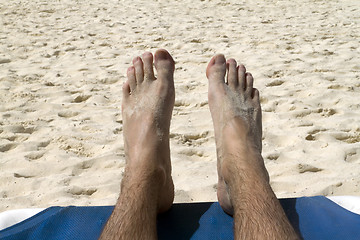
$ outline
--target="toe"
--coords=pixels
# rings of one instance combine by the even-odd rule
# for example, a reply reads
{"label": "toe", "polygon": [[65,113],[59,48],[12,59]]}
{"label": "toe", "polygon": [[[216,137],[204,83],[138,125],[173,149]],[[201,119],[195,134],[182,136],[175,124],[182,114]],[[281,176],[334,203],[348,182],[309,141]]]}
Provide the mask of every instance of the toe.
{"label": "toe", "polygon": [[238,86],[239,86],[241,90],[245,90],[246,84],[246,69],[244,65],[240,64],[238,67]]}
{"label": "toe", "polygon": [[253,78],[251,73],[246,73],[246,86],[245,93],[250,96],[252,95],[253,91]]}
{"label": "toe", "polygon": [[142,60],[140,57],[135,57],[133,60],[133,65],[135,69],[136,83],[139,84],[142,82],[143,82],[144,76],[144,68]]}
{"label": "toe", "polygon": [[130,92],[133,92],[135,90],[136,86],[136,85],[135,68],[132,66],[128,68],[127,72],[128,84],[130,87]]}
{"label": "toe", "polygon": [[253,94],[252,92],[253,101],[254,103],[257,108],[260,108],[260,94],[258,90],[259,89],[253,88]]}
{"label": "toe", "polygon": [[253,100],[256,101],[260,101],[260,98],[258,89],[254,88],[253,87],[252,96]]}
{"label": "toe", "polygon": [[123,84],[122,88],[123,98],[125,101],[130,95],[130,90],[131,92],[130,87],[130,86],[128,81],[127,81]]}
{"label": "toe", "polygon": [[161,50],[157,50],[155,54],[155,59],[154,64],[157,71],[157,79],[162,80],[173,80],[173,75],[175,67],[175,64],[173,59],[169,53],[165,50],[163,49],[159,49]]}
{"label": "toe", "polygon": [[224,55],[220,54],[218,54],[211,59],[207,67],[206,71],[206,75],[209,80],[210,83],[215,83],[215,82],[219,83],[223,83],[225,82],[226,66],[226,61]]}
{"label": "toe", "polygon": [[227,82],[229,86],[234,88],[237,87],[238,83],[237,65],[236,61],[233,59],[229,59],[227,62],[228,73],[227,78]]}
{"label": "toe", "polygon": [[147,80],[155,80],[154,72],[153,67],[153,57],[152,53],[148,52],[145,52],[142,56],[144,67],[144,79]]}

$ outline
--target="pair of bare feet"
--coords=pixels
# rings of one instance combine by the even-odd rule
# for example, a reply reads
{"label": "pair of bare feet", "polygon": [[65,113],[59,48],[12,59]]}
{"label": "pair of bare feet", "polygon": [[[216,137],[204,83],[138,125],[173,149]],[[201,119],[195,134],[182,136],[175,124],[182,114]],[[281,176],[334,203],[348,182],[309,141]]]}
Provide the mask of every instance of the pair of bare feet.
{"label": "pair of bare feet", "polygon": [[[234,234],[242,239],[280,239],[296,239],[295,234],[275,196],[269,184],[269,178],[261,154],[261,142],[262,134],[261,111],[259,93],[257,89],[253,87],[253,76],[248,73],[243,65],[238,65],[234,59],[226,60],[223,55],[216,55],[210,61],[206,70],[206,74],[209,81],[208,99],[215,131],[218,164],[218,200],[224,211],[234,216],[235,224]],[[174,197],[174,187],[171,175],[171,167],[169,141],[169,130],[175,95],[173,75],[174,71],[174,60],[166,50],[160,49],[153,55],[147,51],[140,57],[133,58],[133,65],[127,71],[128,80],[123,84],[123,98],[122,105],[124,138],[126,162],[125,176],[122,182],[122,191],[114,211],[102,235],[103,239],[120,239],[125,236],[135,239],[133,234],[141,234],[139,229],[134,233],[130,224],[146,223],[151,229],[142,230],[153,232],[153,235],[147,235],[148,239],[156,238],[156,215],[167,210],[171,207]],[[261,236],[260,231],[274,231],[279,235],[265,233]],[[253,229],[252,233],[242,232],[249,227]],[[153,65],[154,65],[158,76],[155,77]],[[134,220],[139,212],[141,217]]]}
{"label": "pair of bare feet", "polygon": [[[133,66],[128,69],[127,74],[128,80],[123,87],[123,103],[122,107],[123,115],[125,150],[129,172],[159,168],[163,171],[164,177],[158,179],[163,187],[159,192],[158,212],[164,211],[170,208],[174,196],[171,175],[171,168],[169,144],[169,134],[170,122],[175,96],[173,76],[174,70],[174,61],[169,53],[164,50],[158,50],[155,54],[155,60],[154,64],[157,72],[157,78],[155,78],[153,67],[153,57],[151,53],[144,53],[141,60],[140,56],[133,59]],[[206,74],[209,80],[209,105],[214,125],[218,159],[218,172],[219,176],[218,189],[218,200],[225,211],[232,214],[232,206],[226,183],[229,176],[228,169],[234,167],[227,155],[239,154],[236,152],[239,144],[252,148],[260,155],[261,149],[261,113],[258,90],[253,87],[253,76],[247,72],[243,65],[238,66],[234,59],[225,60],[224,55],[216,55],[210,62],[207,68]],[[262,162],[256,164],[261,166],[260,170],[265,177],[267,174]],[[226,80],[226,71],[228,71]]]}

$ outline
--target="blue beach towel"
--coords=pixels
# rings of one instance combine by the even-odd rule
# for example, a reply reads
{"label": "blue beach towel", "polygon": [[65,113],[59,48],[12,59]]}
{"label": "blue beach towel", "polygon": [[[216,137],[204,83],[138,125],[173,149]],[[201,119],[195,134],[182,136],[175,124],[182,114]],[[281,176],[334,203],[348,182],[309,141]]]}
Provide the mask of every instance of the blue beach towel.
{"label": "blue beach towel", "polygon": [[[50,207],[32,217],[1,231],[0,232],[0,240],[20,240],[33,239],[40,240],[44,239],[49,240],[65,240],[69,239],[86,240],[98,239],[105,224],[113,209],[113,206],[79,207],[70,206],[68,207]],[[319,197],[308,197],[280,199],[280,202],[293,226],[304,240],[312,239],[316,240],[325,239],[356,240],[360,240],[360,215],[351,212],[339,206],[325,197],[317,196]],[[208,203],[194,203],[174,204],[172,208],[167,212],[158,216],[158,233],[159,239],[233,239],[233,218],[223,212],[220,206],[217,202],[210,202]]]}

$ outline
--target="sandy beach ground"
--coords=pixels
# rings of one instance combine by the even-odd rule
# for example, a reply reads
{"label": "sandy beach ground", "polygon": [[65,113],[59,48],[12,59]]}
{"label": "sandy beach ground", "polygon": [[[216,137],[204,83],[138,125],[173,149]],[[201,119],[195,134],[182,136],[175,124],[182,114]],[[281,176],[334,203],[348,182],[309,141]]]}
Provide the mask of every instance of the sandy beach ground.
{"label": "sandy beach ground", "polygon": [[124,169],[121,105],[121,87],[132,58],[144,52],[164,48],[172,54],[176,62],[175,84],[176,88],[176,99],[171,128],[171,147],[176,202],[216,201],[217,176],[214,134],[207,99],[207,82],[205,71],[207,63],[214,54],[222,53],[243,63],[255,77],[255,86],[260,90],[263,115],[263,156],[271,177],[271,183],[278,198],[320,195],[360,195],[360,1],[346,0],[284,0],[280,1],[190,0],[147,1],[133,0],[54,1],[38,0],[0,0],[0,212],[11,209],[60,205],[110,205],[116,202]]}

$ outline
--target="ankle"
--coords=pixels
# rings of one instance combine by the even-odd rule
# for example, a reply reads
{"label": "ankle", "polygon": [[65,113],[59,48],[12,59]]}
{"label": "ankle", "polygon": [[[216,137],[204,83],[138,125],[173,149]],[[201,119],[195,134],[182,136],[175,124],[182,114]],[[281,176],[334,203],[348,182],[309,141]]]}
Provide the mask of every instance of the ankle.
{"label": "ankle", "polygon": [[247,154],[240,156],[230,156],[226,159],[224,159],[221,168],[221,175],[226,183],[229,187],[234,186],[241,186],[245,183],[258,182],[265,184],[269,184],[269,176],[264,164],[263,160],[260,154],[246,155]]}
{"label": "ankle", "polygon": [[126,166],[124,175],[123,179],[121,183],[121,188],[127,188],[136,186],[137,188],[152,191],[158,192],[161,187],[165,185],[166,177],[166,172],[163,167],[157,166],[152,168],[140,167],[135,168],[133,167]]}

